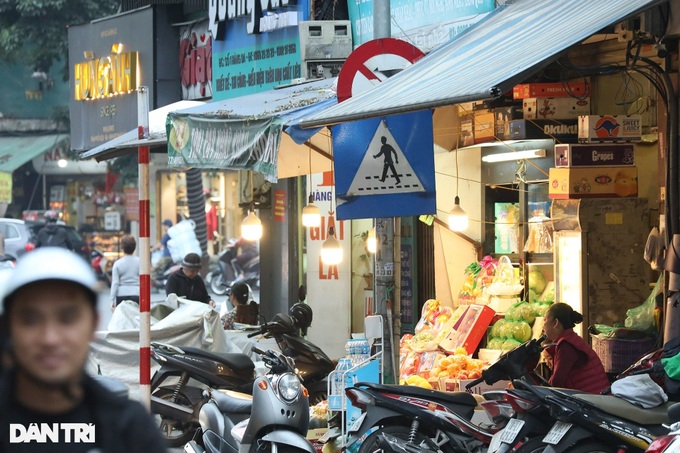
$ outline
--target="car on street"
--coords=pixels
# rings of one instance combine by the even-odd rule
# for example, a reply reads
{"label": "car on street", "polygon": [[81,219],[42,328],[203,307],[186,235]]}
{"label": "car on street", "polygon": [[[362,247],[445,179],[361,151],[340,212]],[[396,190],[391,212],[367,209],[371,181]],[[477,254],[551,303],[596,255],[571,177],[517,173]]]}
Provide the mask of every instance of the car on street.
{"label": "car on street", "polygon": [[[15,260],[25,253],[34,249],[38,232],[45,224],[41,222],[26,221],[17,219],[4,218],[0,218],[0,233],[5,237],[5,254]],[[75,252],[89,263],[91,251],[90,247],[74,227],[69,225],[61,225],[66,231],[73,245]]]}

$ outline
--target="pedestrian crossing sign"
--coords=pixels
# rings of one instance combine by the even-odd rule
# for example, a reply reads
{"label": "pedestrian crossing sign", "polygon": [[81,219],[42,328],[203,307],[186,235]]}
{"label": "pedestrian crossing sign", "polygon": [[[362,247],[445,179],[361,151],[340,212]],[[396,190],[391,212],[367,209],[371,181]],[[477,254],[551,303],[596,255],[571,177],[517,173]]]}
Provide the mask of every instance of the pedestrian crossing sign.
{"label": "pedestrian crossing sign", "polygon": [[392,116],[344,123],[332,127],[336,185],[337,218],[341,220],[350,219],[436,214],[432,115],[430,110]]}
{"label": "pedestrian crossing sign", "polygon": [[389,194],[425,191],[421,182],[388,128],[384,120],[381,120],[375,133],[369,145],[347,193],[348,196]]}

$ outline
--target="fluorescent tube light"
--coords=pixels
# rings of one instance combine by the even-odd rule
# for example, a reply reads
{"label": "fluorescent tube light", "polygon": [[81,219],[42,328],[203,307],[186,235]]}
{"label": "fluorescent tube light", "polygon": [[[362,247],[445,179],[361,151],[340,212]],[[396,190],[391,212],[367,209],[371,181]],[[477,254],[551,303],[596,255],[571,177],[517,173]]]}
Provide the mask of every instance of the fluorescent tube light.
{"label": "fluorescent tube light", "polygon": [[482,157],[482,161],[491,163],[496,162],[502,162],[519,160],[526,159],[546,157],[546,149],[533,149],[531,150],[513,151],[507,152],[488,155]]}

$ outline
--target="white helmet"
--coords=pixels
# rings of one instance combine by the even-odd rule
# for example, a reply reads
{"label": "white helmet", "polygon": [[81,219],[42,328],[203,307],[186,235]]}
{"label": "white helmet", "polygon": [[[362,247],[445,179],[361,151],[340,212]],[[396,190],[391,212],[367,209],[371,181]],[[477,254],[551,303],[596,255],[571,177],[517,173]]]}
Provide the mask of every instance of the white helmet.
{"label": "white helmet", "polygon": [[47,280],[61,280],[75,283],[80,285],[89,291],[96,303],[96,296],[94,289],[96,282],[96,277],[90,264],[76,254],[64,248],[58,247],[42,247],[22,256],[17,262],[17,266],[13,269],[12,274],[4,289],[2,296],[2,302],[3,308],[7,298],[20,288],[35,282]]}

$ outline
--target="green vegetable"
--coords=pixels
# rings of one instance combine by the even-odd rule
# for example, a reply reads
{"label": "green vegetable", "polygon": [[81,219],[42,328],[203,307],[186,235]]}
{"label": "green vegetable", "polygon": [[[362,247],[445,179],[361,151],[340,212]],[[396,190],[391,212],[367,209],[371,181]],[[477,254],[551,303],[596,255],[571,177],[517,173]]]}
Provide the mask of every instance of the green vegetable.
{"label": "green vegetable", "polygon": [[528,323],[524,322],[516,322],[512,327],[513,338],[521,343],[523,343],[531,339],[532,334],[532,330]]}
{"label": "green vegetable", "polygon": [[501,337],[501,328],[505,325],[507,321],[504,319],[500,319],[492,326],[490,334],[492,338],[496,338]]}
{"label": "green vegetable", "polygon": [[508,351],[513,349],[521,344],[522,343],[518,341],[513,339],[508,339],[503,342],[501,349],[505,351]]}
{"label": "green vegetable", "polygon": [[546,278],[540,270],[532,270],[528,275],[529,289],[533,289],[537,294],[541,294],[545,290],[547,283]]}
{"label": "green vegetable", "polygon": [[500,350],[501,349],[504,342],[504,339],[500,338],[492,338],[487,344],[487,348],[490,349]]}

